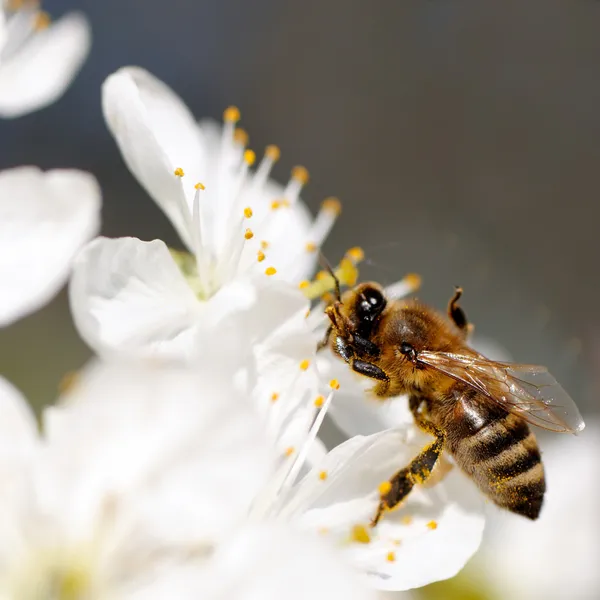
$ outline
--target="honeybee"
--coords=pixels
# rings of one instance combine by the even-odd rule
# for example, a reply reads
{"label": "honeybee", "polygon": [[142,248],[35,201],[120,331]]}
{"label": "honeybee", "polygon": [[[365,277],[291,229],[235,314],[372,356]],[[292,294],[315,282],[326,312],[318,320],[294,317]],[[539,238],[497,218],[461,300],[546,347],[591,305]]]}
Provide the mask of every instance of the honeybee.
{"label": "honeybee", "polygon": [[376,283],[362,283],[340,296],[339,283],[336,279],[336,299],[324,309],[331,322],[320,348],[328,346],[356,372],[377,382],[370,391],[376,398],[384,399],[408,393],[409,406],[418,427],[436,438],[405,467],[397,472],[382,490],[379,506],[371,524],[375,526],[384,513],[398,507],[415,485],[425,483],[445,449],[457,464],[496,505],[533,520],[539,516],[546,488],[544,470],[537,440],[528,423],[556,432],[575,433],[583,429],[584,423],[574,402],[543,366],[506,363],[489,360],[466,344],[471,327],[458,302],[463,291],[457,287],[449,303],[446,316],[415,300],[403,301],[387,298],[382,287]]}

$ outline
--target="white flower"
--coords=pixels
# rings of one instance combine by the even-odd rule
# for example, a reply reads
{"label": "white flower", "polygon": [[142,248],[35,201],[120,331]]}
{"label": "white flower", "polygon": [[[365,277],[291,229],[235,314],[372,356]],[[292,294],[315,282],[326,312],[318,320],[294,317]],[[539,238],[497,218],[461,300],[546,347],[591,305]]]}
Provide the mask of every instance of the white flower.
{"label": "white flower", "polygon": [[0,172],[0,277],[2,291],[0,295],[0,327],[5,326],[41,307],[55,295],[65,282],[69,273],[72,260],[81,246],[97,233],[99,227],[101,196],[96,180],[90,174],[73,170],[55,170],[44,173],[34,167],[20,167]]}
{"label": "white flower", "polygon": [[89,52],[91,35],[89,25],[84,16],[78,13],[70,13],[53,24],[49,23],[48,15],[38,9],[36,2],[28,0],[0,0],[0,117],[10,118],[19,116],[47,106],[58,99],[65,91],[75,76]]}
{"label": "white flower", "polygon": [[597,476],[600,451],[600,423],[587,421],[585,431],[576,436],[552,435],[541,440],[547,485],[544,503],[539,519],[532,522],[498,509],[490,511],[490,528],[478,557],[473,563],[473,569],[504,598],[519,600],[542,598],[549,600],[591,600],[600,597],[600,572],[597,565],[600,555],[600,513],[598,509],[600,494],[600,481]]}
{"label": "white flower", "polygon": [[37,435],[35,421],[23,398],[6,381],[0,379],[0,472],[4,487],[0,499],[0,597],[6,600],[129,598],[142,599],[175,598],[268,598],[367,599],[372,597],[327,543],[282,523],[249,522],[246,516],[251,503],[273,469],[270,439],[248,405],[236,399],[225,377],[215,369],[187,371],[176,368],[114,366],[94,368],[84,373],[69,396],[45,414],[43,437]]}
{"label": "white flower", "polygon": [[313,223],[298,195],[308,176],[304,168],[296,167],[286,188],[269,179],[270,169],[279,155],[279,149],[271,145],[254,174],[248,169],[254,161],[254,152],[244,149],[245,135],[234,128],[240,114],[233,106],[225,111],[225,121],[222,129],[210,122],[197,123],[183,102],[163,83],[142,69],[130,67],[118,71],[107,79],[103,87],[103,105],[106,121],[130,170],[171,221],[191,254],[171,254],[162,241],[143,242],[135,238],[98,239],[84,249],[77,262],[71,286],[71,305],[76,324],[82,336],[91,347],[101,352],[117,349],[142,353],[151,345],[167,351],[172,344],[188,346],[194,329],[211,321],[215,310],[226,314],[235,312],[244,300],[226,288],[246,278],[255,279],[274,278],[297,283],[309,276],[316,262],[316,251],[327,235],[339,211],[339,202],[329,199]]}

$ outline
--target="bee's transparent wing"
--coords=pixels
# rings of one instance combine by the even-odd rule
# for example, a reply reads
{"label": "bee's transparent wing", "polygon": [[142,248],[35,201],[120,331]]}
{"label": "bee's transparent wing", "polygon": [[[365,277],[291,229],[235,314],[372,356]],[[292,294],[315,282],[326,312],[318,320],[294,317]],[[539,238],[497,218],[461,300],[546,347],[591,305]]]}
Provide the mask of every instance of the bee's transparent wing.
{"label": "bee's transparent wing", "polygon": [[569,433],[576,433],[584,429],[584,422],[575,403],[544,366],[496,362],[475,353],[471,355],[451,353],[422,351],[418,355],[418,361],[437,370],[458,381],[462,382],[479,391],[491,400],[501,405],[505,410],[518,415],[531,424],[556,432]]}

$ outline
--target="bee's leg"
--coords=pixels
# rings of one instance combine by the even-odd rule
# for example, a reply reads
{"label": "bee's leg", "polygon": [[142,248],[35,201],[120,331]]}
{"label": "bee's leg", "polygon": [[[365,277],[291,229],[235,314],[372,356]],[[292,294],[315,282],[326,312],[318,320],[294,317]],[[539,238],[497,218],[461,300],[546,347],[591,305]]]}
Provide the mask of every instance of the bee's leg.
{"label": "bee's leg", "polygon": [[358,373],[377,380],[384,382],[385,384],[389,384],[389,377],[381,368],[374,364],[360,359],[354,359],[350,361],[352,370]]}
{"label": "bee's leg", "polygon": [[323,338],[318,342],[317,347],[317,352],[327,347],[329,343],[329,339],[332,331],[333,329],[333,325],[330,325],[327,329],[325,334]]}
{"label": "bee's leg", "polygon": [[379,505],[375,516],[371,522],[371,527],[375,527],[384,513],[398,508],[400,504],[408,495],[415,485],[425,483],[430,476],[442,452],[445,440],[444,432],[428,421],[421,419],[417,424],[423,430],[435,436],[435,440],[427,446],[411,461],[409,465],[396,473],[389,481],[389,486],[383,485],[388,490],[382,491]]}
{"label": "bee's leg", "polygon": [[448,315],[457,327],[463,334],[465,338],[473,331],[473,325],[468,322],[466,315],[463,309],[458,305],[458,301],[461,297],[463,292],[462,288],[456,286],[455,292],[448,305]]}
{"label": "bee's leg", "polygon": [[365,354],[372,357],[378,357],[381,353],[379,347],[375,344],[369,340],[358,335],[354,334],[352,339],[352,343],[358,353]]}

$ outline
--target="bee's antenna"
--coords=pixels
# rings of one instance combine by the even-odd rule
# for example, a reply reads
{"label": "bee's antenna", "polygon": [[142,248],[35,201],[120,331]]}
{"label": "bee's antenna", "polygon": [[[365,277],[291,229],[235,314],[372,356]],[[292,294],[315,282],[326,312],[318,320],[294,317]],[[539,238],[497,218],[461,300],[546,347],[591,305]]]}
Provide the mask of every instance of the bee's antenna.
{"label": "bee's antenna", "polygon": [[322,251],[319,251],[319,262],[322,267],[331,275],[334,281],[335,287],[336,300],[341,302],[340,282],[329,262],[326,258]]}

